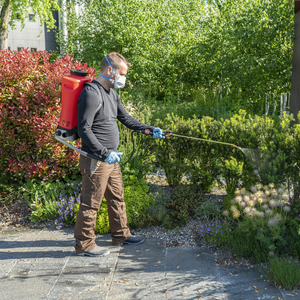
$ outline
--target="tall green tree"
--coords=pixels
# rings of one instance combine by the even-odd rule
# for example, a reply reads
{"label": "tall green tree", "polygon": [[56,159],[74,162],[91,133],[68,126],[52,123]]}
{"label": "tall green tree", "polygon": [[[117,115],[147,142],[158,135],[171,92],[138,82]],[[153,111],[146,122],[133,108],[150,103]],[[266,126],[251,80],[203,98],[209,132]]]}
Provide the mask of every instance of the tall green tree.
{"label": "tall green tree", "polygon": [[39,16],[42,25],[45,21],[49,29],[54,28],[55,21],[52,14],[52,10],[59,10],[58,0],[0,0],[0,49],[8,49],[8,35],[9,25],[13,28],[15,27],[15,23],[17,20],[21,22],[23,29],[25,24],[25,19],[28,18],[28,14],[31,12]]}
{"label": "tall green tree", "polygon": [[249,1],[237,0],[224,0],[222,1],[210,1],[207,10],[208,17],[203,25],[202,37],[194,51],[194,60],[201,61],[202,68],[192,74],[200,81],[217,89],[221,95],[231,90],[231,98],[240,99],[243,103],[244,107],[257,113],[262,109],[266,95],[270,98],[275,93],[279,94],[290,91],[291,82],[293,32],[293,3],[288,0],[253,0]]}
{"label": "tall green tree", "polygon": [[[203,11],[205,1],[173,0],[130,0],[126,1],[110,0],[92,1],[82,14],[76,17],[70,10],[73,18],[69,18],[66,26],[71,34],[61,41],[62,49],[79,59],[99,68],[101,59],[110,51],[118,51],[128,58],[133,63],[128,75],[131,84],[147,86],[155,82],[151,88],[156,88],[165,93],[168,86],[176,87],[182,80],[182,74],[186,57],[179,54],[188,53],[189,49],[197,42],[199,34],[199,25],[204,15]],[[175,62],[175,58],[182,59]]]}
{"label": "tall green tree", "polygon": [[242,107],[253,113],[263,113],[266,95],[270,98],[276,93],[278,98],[280,94],[290,90],[292,58],[293,30],[294,19],[293,2],[289,0],[201,0],[197,1],[181,0],[130,0],[124,1],[112,0],[90,1],[81,15],[76,15],[74,9],[69,9],[69,17],[66,25],[69,34],[60,40],[63,51],[98,68],[104,55],[111,51],[118,51],[127,57],[133,64],[128,75],[131,86],[139,85],[153,93],[159,98],[163,98],[170,92],[184,100],[188,100],[205,88],[216,92],[225,107],[225,111],[236,112]]}

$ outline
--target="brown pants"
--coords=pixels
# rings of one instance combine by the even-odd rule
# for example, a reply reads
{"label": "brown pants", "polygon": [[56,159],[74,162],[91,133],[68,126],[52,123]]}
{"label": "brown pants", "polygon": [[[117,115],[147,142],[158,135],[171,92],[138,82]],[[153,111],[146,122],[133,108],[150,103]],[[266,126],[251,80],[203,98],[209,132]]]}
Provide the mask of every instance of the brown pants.
{"label": "brown pants", "polygon": [[74,235],[76,242],[75,250],[77,254],[88,251],[96,246],[95,239],[95,229],[97,214],[101,204],[103,196],[105,196],[107,203],[109,222],[113,244],[116,245],[122,242],[130,237],[130,231],[127,225],[126,206],[123,197],[123,182],[120,167],[118,163],[110,164],[82,156],[80,156],[79,166],[83,178],[80,205],[76,221]]}

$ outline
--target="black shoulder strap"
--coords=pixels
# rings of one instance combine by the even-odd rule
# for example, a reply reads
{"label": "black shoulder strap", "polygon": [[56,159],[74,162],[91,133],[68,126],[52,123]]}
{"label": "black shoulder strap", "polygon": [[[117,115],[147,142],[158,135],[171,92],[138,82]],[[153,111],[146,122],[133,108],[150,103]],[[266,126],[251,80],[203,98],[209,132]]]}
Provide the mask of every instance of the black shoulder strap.
{"label": "black shoulder strap", "polygon": [[92,82],[87,82],[85,83],[84,84],[84,85],[88,85],[93,87],[95,89],[99,96],[100,102],[98,107],[97,108],[96,113],[99,112],[99,111],[101,108],[103,102],[102,95],[100,89],[98,85]]}

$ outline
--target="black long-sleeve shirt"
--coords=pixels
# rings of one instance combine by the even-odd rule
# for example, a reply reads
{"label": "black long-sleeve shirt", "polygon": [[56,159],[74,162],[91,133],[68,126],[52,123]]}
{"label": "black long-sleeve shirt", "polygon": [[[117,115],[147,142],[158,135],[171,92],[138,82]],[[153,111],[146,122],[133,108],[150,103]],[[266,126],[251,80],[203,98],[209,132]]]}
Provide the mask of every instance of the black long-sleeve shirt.
{"label": "black long-sleeve shirt", "polygon": [[[108,92],[98,81],[94,80],[93,83],[98,85],[99,91],[96,91],[94,87],[90,85],[85,85],[78,99],[78,134],[82,141],[82,150],[92,154],[100,156],[104,159],[106,159],[112,151],[117,151],[119,144],[119,132],[117,122],[118,120],[127,127],[133,130],[141,130],[148,129],[152,131],[154,127],[142,123],[128,114],[115,90],[111,89]],[[102,102],[100,110],[99,111],[100,101]],[[99,92],[100,91],[102,100],[100,98]]]}

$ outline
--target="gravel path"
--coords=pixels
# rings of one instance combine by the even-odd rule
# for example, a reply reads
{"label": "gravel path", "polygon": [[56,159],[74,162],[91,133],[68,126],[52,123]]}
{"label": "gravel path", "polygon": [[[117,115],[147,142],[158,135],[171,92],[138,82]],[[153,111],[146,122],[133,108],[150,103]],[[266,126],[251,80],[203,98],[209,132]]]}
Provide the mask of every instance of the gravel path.
{"label": "gravel path", "polygon": [[156,238],[162,240],[166,245],[166,247],[194,247],[199,245],[199,241],[197,241],[197,228],[199,225],[199,220],[190,219],[185,226],[178,229],[166,230],[161,226],[163,225],[157,226],[153,226],[145,228],[140,229],[136,231],[133,231],[134,234],[139,235],[145,236],[147,238]]}

